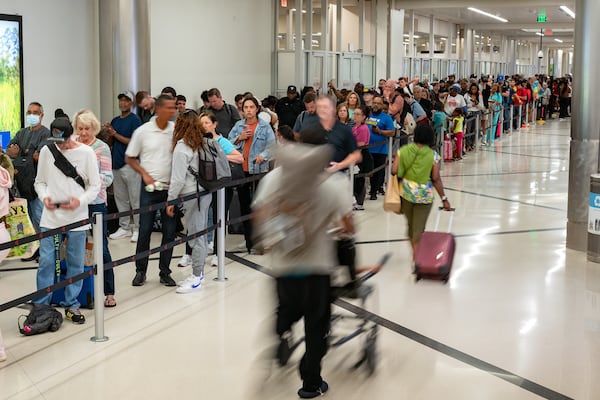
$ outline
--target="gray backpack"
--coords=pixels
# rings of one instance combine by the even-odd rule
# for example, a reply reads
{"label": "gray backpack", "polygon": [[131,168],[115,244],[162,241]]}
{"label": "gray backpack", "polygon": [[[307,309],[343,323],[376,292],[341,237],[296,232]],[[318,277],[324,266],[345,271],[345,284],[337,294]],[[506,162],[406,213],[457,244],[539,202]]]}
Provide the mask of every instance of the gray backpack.
{"label": "gray backpack", "polygon": [[228,160],[221,147],[218,142],[211,138],[204,138],[204,142],[198,151],[199,164],[197,170],[193,169],[192,166],[188,166],[188,170],[196,179],[198,193],[201,187],[208,191],[214,191],[231,181],[231,171]]}

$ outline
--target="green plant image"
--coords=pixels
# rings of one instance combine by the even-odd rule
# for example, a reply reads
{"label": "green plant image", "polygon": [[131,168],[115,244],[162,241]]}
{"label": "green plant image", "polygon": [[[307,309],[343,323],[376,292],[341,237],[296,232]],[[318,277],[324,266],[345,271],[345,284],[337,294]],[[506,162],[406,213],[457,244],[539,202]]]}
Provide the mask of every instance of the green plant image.
{"label": "green plant image", "polygon": [[19,26],[17,21],[0,21],[0,131],[10,131],[12,137],[21,127],[21,91]]}

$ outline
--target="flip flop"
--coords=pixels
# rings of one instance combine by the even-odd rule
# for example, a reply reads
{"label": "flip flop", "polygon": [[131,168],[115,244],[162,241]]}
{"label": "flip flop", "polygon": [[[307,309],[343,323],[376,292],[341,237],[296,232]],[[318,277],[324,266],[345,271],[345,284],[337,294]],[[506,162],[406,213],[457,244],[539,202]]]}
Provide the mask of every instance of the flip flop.
{"label": "flip flop", "polygon": [[114,297],[108,298],[108,296],[105,300],[104,305],[104,307],[111,308],[116,306],[117,304],[116,300]]}

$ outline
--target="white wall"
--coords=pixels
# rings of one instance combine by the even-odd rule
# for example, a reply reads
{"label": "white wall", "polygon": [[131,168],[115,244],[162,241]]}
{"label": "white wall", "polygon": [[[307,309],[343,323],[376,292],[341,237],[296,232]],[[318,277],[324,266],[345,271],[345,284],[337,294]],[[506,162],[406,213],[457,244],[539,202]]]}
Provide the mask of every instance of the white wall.
{"label": "white wall", "polygon": [[24,98],[25,106],[32,101],[38,101],[44,106],[45,112],[44,125],[49,126],[54,118],[54,110],[60,106],[70,117],[82,108],[89,108],[96,111],[99,104],[99,87],[97,51],[97,33],[95,1],[91,0],[0,0],[0,12],[7,14],[15,14],[23,16],[23,52]]}
{"label": "white wall", "polygon": [[271,93],[272,54],[274,30],[273,23],[274,2],[266,0],[224,1],[204,0],[150,0],[151,56],[151,91],[155,96],[165,86],[172,86],[180,93],[186,95],[190,106],[199,106],[201,92],[212,87],[219,88],[227,102],[232,103],[235,94],[250,91],[261,99]]}

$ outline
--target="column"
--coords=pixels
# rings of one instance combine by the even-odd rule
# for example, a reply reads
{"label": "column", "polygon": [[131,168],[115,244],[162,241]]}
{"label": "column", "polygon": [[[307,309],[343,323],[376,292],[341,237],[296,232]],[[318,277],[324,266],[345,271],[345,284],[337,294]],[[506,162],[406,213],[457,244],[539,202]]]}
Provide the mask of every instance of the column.
{"label": "column", "polygon": [[600,118],[600,98],[595,93],[596,89],[600,84],[600,77],[596,72],[596,66],[600,64],[600,49],[594,41],[600,36],[600,25],[597,21],[597,17],[600,13],[600,3],[596,0],[577,0],[576,4],[577,16],[575,23],[575,37],[574,82],[572,106],[568,202],[567,219],[567,248],[583,251],[587,250],[588,234],[587,228],[588,220],[588,208],[590,181],[590,175],[599,172]]}
{"label": "column", "polygon": [[109,120],[118,113],[118,103],[116,97],[121,90],[130,90],[135,93],[139,90],[151,91],[150,75],[150,37],[149,0],[104,0],[99,2],[99,40],[100,62],[100,117],[102,121]]}
{"label": "column", "polygon": [[508,56],[507,71],[508,75],[514,75],[516,71],[516,43],[515,39],[510,39],[509,44],[508,52]]}
{"label": "column", "polygon": [[390,55],[391,49],[388,44],[391,39],[389,36],[389,20],[390,8],[387,2],[381,1],[377,1],[376,4],[375,24],[376,34],[376,81],[380,78],[384,77],[386,78],[390,76],[390,63],[392,59]]}
{"label": "column", "polygon": [[[392,9],[390,13],[390,23],[389,52],[390,58],[388,62],[389,68],[389,73],[388,77],[396,79],[400,76],[408,75],[407,71],[403,71],[404,57],[404,21],[405,11],[402,9],[398,10]],[[377,78],[378,78],[383,75],[378,75]]]}
{"label": "column", "polygon": [[[295,19],[295,38],[294,42],[295,58],[295,71],[294,80],[296,85],[301,87],[305,85],[305,65],[303,52],[302,35],[302,22],[303,16],[302,12],[303,6],[303,0],[296,0],[296,9],[294,17]],[[322,40],[326,40],[325,34]],[[322,15],[324,12],[322,9]]]}
{"label": "column", "polygon": [[468,77],[473,73],[474,69],[474,34],[472,28],[465,27],[464,31],[465,33],[465,40],[464,57],[466,61],[466,72],[464,75]]}

